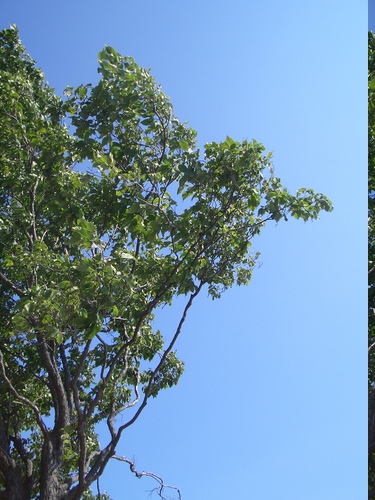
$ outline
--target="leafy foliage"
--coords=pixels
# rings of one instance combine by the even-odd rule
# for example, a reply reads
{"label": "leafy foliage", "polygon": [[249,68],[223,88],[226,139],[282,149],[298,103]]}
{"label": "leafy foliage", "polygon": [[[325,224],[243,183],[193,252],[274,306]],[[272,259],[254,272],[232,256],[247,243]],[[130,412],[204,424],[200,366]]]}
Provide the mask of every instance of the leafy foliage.
{"label": "leafy foliage", "polygon": [[[174,347],[194,298],[204,289],[214,298],[233,285],[249,283],[258,254],[250,252],[251,242],[267,221],[287,219],[288,214],[305,221],[317,218],[321,210],[331,211],[331,203],[325,196],[303,188],[292,196],[274,174],[270,155],[256,140],[237,142],[228,137],[222,142],[206,144],[203,157],[196,145],[196,132],[175,118],[171,104],[149,73],[108,46],[99,53],[99,84],[66,89],[64,100],[55,95],[21,44],[15,26],[0,33],[1,108],[0,147],[0,289],[1,293],[0,352],[0,498],[76,499],[90,497],[89,486],[101,476],[123,432],[140,416],[150,396],[156,397],[160,391],[177,383],[183,371],[183,362],[177,358]],[[154,318],[161,306],[171,305],[176,296],[186,296],[186,306],[174,331],[164,334],[153,328]],[[108,437],[104,447],[99,444],[95,426],[103,421],[107,423]],[[130,418],[119,426],[115,419],[126,410]]]}

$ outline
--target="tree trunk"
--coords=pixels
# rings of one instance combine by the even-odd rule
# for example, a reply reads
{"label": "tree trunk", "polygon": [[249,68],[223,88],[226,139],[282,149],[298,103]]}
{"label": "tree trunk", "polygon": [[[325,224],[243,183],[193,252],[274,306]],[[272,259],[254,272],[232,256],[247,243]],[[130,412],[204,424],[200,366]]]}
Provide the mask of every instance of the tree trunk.
{"label": "tree trunk", "polygon": [[375,388],[373,388],[369,394],[368,409],[368,435],[369,453],[371,454],[375,452]]}
{"label": "tree trunk", "polygon": [[63,449],[58,442],[61,438],[56,438],[52,432],[49,439],[44,441],[42,452],[40,486],[40,500],[56,500],[63,499],[67,492],[67,486],[60,482],[61,474],[62,457]]}
{"label": "tree trunk", "polygon": [[0,500],[29,500],[31,496],[31,493],[28,488],[23,481],[22,472],[19,466],[15,464],[12,459],[13,466],[9,466],[6,471],[2,471],[3,476],[4,474],[5,490],[0,491]]}

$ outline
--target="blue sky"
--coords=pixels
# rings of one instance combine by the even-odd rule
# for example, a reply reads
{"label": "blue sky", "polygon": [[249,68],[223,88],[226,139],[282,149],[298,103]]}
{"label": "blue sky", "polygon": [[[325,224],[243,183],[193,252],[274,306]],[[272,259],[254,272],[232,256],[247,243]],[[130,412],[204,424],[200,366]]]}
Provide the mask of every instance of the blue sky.
{"label": "blue sky", "polygon": [[[60,94],[65,86],[96,81],[97,54],[106,43],[149,69],[171,99],[177,116],[198,131],[199,144],[231,136],[237,140],[254,138],[273,151],[276,173],[290,190],[308,186],[329,196],[336,209],[312,224],[295,221],[269,225],[252,246],[261,253],[261,264],[249,286],[230,290],[217,302],[201,296],[189,318],[177,347],[187,366],[179,384],[150,402],[141,419],[127,432],[116,452],[136,460],[138,469],[152,471],[181,489],[183,499],[248,500],[351,500],[367,496],[366,275],[367,89],[367,3],[363,0],[318,0],[314,2],[235,0],[230,1],[112,0],[47,1],[1,0],[0,29],[16,22],[24,45],[43,70],[51,86]],[[155,485],[150,479],[136,480],[125,465],[114,461],[100,482],[114,500],[144,500]],[[165,332],[172,331],[178,308],[172,308],[160,321]]]}

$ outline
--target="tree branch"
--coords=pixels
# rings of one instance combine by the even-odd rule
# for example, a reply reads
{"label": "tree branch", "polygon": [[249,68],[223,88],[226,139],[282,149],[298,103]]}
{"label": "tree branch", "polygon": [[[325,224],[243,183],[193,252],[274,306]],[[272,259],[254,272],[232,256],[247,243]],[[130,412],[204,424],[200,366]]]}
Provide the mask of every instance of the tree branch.
{"label": "tree branch", "polygon": [[39,179],[37,178],[30,192],[30,211],[32,218],[33,222],[32,223],[32,235],[34,243],[37,240],[36,225],[35,202],[36,196],[36,192],[39,181]]}
{"label": "tree branch", "polygon": [[70,419],[72,414],[73,400],[71,384],[71,376],[69,367],[66,356],[65,351],[64,345],[60,345],[59,347],[59,351],[63,367],[64,373],[64,384],[68,402],[69,406],[69,409]]}
{"label": "tree branch", "polygon": [[77,429],[78,434],[79,456],[78,466],[79,472],[79,485],[84,488],[85,480],[84,481],[86,470],[85,471],[86,461],[86,441],[85,426],[86,420],[84,417],[83,412],[81,408],[79,397],[79,393],[78,389],[77,384],[73,384],[73,394],[75,406],[77,413],[78,418]]}
{"label": "tree branch", "polygon": [[[174,336],[168,347],[164,352],[160,362],[152,373],[148,384],[145,391],[145,395],[141,404],[133,418],[119,428],[117,432],[111,432],[111,439],[108,445],[98,454],[95,462],[85,477],[86,484],[89,485],[93,483],[102,473],[109,459],[115,455],[115,449],[121,437],[122,432],[136,421],[146,406],[152,387],[153,380],[163,365],[167,356],[172,349],[180,333],[188,311],[192,305],[194,299],[200,292],[205,282],[201,282],[199,286],[196,288],[195,292],[191,294],[189,299],[186,305],[178,325]],[[111,372],[110,370],[106,378],[110,376]],[[119,354],[115,357],[118,359]],[[119,351],[123,351],[124,347]],[[109,429],[111,429],[109,422]]]}
{"label": "tree branch", "polygon": [[25,471],[26,487],[30,495],[31,495],[33,484],[33,463],[23,444],[21,437],[18,434],[10,439],[14,442],[14,446],[25,465]]}
{"label": "tree branch", "polygon": [[118,435],[120,436],[122,432],[136,421],[146,406],[147,405],[147,401],[150,395],[153,383],[155,377],[162,367],[168,354],[169,354],[178,338],[181,332],[182,326],[186,319],[188,310],[190,309],[195,298],[200,292],[205,282],[201,282],[199,286],[196,288],[195,292],[191,294],[189,299],[185,307],[175,333],[168,347],[164,352],[159,363],[151,375],[147,386],[145,390],[145,394],[142,403],[133,417],[126,423],[120,427],[118,431]]}
{"label": "tree branch", "polygon": [[61,420],[60,427],[61,429],[68,423],[68,404],[63,382],[61,376],[59,368],[54,355],[55,345],[54,341],[47,342],[43,335],[37,334],[38,344],[39,344],[42,357],[45,367],[48,373],[51,384],[50,388],[52,397],[54,401],[55,413],[56,411],[55,420],[56,423]]}
{"label": "tree branch", "polygon": [[12,394],[20,401],[31,408],[35,415],[38,424],[44,436],[47,436],[48,432],[47,428],[43,420],[40,412],[37,406],[29,400],[19,394],[10,381],[7,377],[5,369],[2,351],[0,349],[0,372],[4,381]]}
{"label": "tree branch", "polygon": [[150,477],[155,480],[159,483],[159,487],[152,491],[156,490],[161,499],[166,500],[166,496],[163,496],[164,489],[172,489],[176,491],[178,495],[178,499],[181,500],[182,496],[180,491],[177,487],[170,485],[165,484],[161,477],[153,473],[145,471],[140,472],[136,470],[135,466],[135,462],[123,456],[114,455],[112,458],[119,461],[127,463],[129,465],[131,472],[135,474],[138,479],[144,476]]}
{"label": "tree branch", "polygon": [[22,289],[17,286],[2,273],[0,271],[0,280],[4,283],[14,292],[20,297],[24,297],[26,294]]}
{"label": "tree branch", "polygon": [[92,341],[93,340],[88,340],[82,353],[80,357],[79,365],[78,366],[74,374],[74,376],[71,382],[72,386],[76,384],[84,366],[84,364],[87,358]]}

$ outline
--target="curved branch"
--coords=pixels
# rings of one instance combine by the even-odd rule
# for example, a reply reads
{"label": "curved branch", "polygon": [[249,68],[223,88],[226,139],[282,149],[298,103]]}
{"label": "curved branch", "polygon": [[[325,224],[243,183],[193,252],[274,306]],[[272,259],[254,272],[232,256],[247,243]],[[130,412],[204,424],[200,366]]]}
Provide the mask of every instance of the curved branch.
{"label": "curved branch", "polygon": [[162,367],[168,354],[169,354],[177,340],[181,332],[183,324],[186,319],[188,310],[190,309],[195,298],[200,292],[204,284],[203,280],[196,289],[194,293],[191,294],[189,299],[185,307],[175,333],[168,347],[164,352],[161,358],[159,363],[155,369],[152,373],[149,381],[145,390],[145,394],[142,403],[133,417],[126,423],[121,426],[118,431],[118,440],[120,437],[122,432],[136,421],[146,406],[148,399],[150,395],[153,383],[155,377]]}
{"label": "curved branch", "polygon": [[[191,294],[183,312],[174,336],[168,347],[164,352],[160,362],[152,373],[148,384],[146,388],[143,400],[133,418],[119,428],[117,433],[112,429],[110,442],[108,444],[101,452],[97,454],[97,459],[85,477],[85,481],[86,485],[90,485],[101,476],[105,467],[111,457],[112,458],[115,454],[115,449],[119,441],[124,430],[136,421],[146,406],[150,395],[154,378],[160,370],[167,356],[172,349],[177,339],[181,332],[182,326],[186,319],[187,313],[192,305],[194,299],[200,292],[204,284],[203,280],[196,289],[194,293]],[[110,432],[111,430],[111,422],[107,422]],[[109,377],[111,373],[111,368],[106,376]],[[133,341],[131,339],[125,346]],[[119,351],[123,351],[124,347]]]}
{"label": "curved branch", "polygon": [[27,490],[31,495],[33,484],[33,463],[23,444],[21,437],[17,435],[11,438],[11,439],[14,444],[14,446],[25,465],[25,475]]}
{"label": "curved branch", "polygon": [[54,354],[54,342],[47,342],[43,335],[37,334],[37,338],[40,349],[42,359],[49,377],[51,394],[54,406],[55,414],[55,426],[54,430],[58,432],[66,426],[69,422],[69,404],[63,381]]}
{"label": "curved branch", "polygon": [[131,401],[125,404],[121,407],[115,410],[115,416],[119,414],[126,409],[133,407],[138,403],[140,399],[139,387],[140,379],[140,375],[138,371],[136,377],[137,379],[135,385],[134,383],[134,388],[135,398]]}
{"label": "curved branch", "polygon": [[123,456],[114,455],[112,458],[117,460],[128,464],[130,468],[131,472],[135,474],[138,479],[144,476],[150,477],[155,480],[159,483],[159,487],[155,488],[157,492],[161,499],[167,499],[163,495],[164,489],[171,489],[176,490],[178,495],[178,499],[181,500],[182,498],[181,491],[177,487],[170,485],[165,484],[163,479],[159,476],[153,473],[145,471],[140,472],[136,470],[135,466],[135,462]]}
{"label": "curved branch", "polygon": [[3,357],[2,351],[0,349],[0,372],[2,377],[11,393],[20,401],[31,408],[35,414],[36,420],[42,432],[45,437],[49,434],[46,426],[42,418],[40,411],[36,405],[28,399],[20,395],[14,387],[11,382],[8,378],[6,374]]}
{"label": "curved branch", "polygon": [[72,386],[74,386],[77,382],[80,375],[84,367],[84,364],[87,358],[92,341],[92,339],[88,340],[82,353],[80,357],[79,363],[77,368],[71,381]]}
{"label": "curved branch", "polygon": [[64,372],[64,384],[66,393],[69,406],[70,418],[72,414],[73,400],[71,389],[71,376],[70,371],[65,352],[65,349],[63,345],[59,346],[60,357],[61,359]]}

